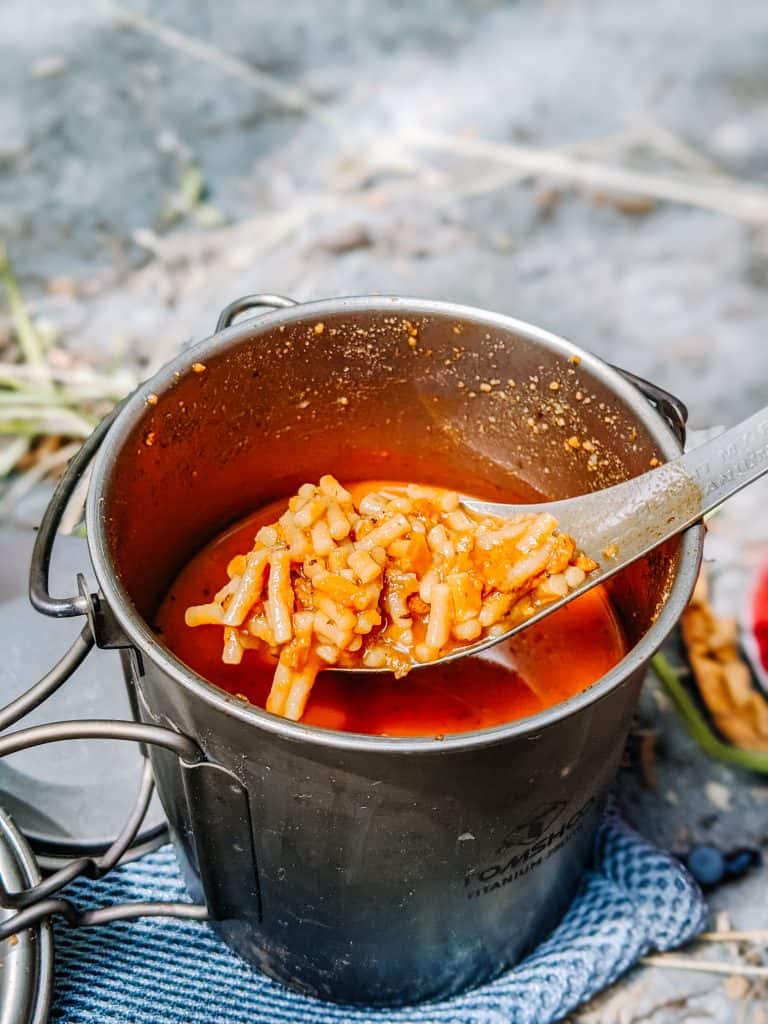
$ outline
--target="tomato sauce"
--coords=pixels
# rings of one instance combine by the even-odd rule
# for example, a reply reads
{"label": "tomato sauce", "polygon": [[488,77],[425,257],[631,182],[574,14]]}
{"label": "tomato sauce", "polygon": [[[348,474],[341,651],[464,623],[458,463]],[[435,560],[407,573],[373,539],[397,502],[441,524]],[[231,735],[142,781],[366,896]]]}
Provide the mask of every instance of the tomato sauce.
{"label": "tomato sauce", "polygon": [[[516,636],[481,653],[443,664],[418,668],[399,681],[389,674],[347,674],[329,670],[319,673],[302,720],[306,724],[345,731],[392,736],[436,736],[485,728],[528,716],[560,702],[590,686],[619,662],[626,652],[626,644],[618,618],[603,587],[599,586]],[[258,527],[274,521],[284,512],[286,502],[276,502],[254,513],[213,540],[190,561],[171,586],[154,621],[160,638],[180,660],[213,685],[264,708],[277,661],[265,651],[247,650],[240,665],[227,665],[222,662],[223,631],[219,626],[187,627],[183,618],[187,607],[209,601],[227,579],[226,566],[233,556],[250,550]],[[385,482],[378,480],[348,486],[356,501],[368,490],[380,488]]]}

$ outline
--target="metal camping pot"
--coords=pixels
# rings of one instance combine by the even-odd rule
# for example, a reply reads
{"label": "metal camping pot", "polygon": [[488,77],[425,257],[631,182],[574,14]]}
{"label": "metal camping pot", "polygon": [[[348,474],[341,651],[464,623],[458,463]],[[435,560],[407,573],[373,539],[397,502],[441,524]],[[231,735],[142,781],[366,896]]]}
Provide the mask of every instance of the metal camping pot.
{"label": "metal camping pot", "polygon": [[[177,660],[152,629],[153,614],[176,573],[197,550],[232,521],[328,471],[344,480],[350,455],[367,459],[371,477],[409,475],[498,500],[525,492],[559,498],[606,486],[646,470],[652,458],[672,458],[681,450],[686,410],[676,399],[548,333],[504,316],[444,303],[384,297],[337,299],[301,304],[276,296],[251,296],[225,309],[215,335],[182,353],[131,396],[69,467],[41,527],[31,578],[31,600],[46,615],[87,615],[98,646],[121,648],[138,725],[89,725],[81,735],[116,735],[149,743],[155,778],[190,894],[205,905],[212,925],[231,948],[264,973],[308,995],[346,1003],[401,1004],[445,996],[492,978],[531,949],[560,919],[589,860],[594,829],[617,769],[647,662],[682,612],[693,586],[701,557],[702,529],[698,526],[610,582],[611,594],[632,648],[620,664],[586,691],[533,717],[486,730],[435,738],[392,738],[317,729],[271,715],[217,689]],[[48,594],[47,571],[58,518],[96,448],[88,492],[86,530],[100,593],[61,599]],[[271,306],[272,311],[230,326],[239,312]],[[586,450],[563,443],[573,434],[594,441]]]}

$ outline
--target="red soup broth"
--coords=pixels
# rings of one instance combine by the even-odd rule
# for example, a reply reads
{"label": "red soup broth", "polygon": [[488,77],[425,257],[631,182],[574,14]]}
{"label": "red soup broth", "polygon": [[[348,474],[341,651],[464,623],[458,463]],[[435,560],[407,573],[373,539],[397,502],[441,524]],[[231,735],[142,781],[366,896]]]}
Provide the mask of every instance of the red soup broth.
{"label": "red soup broth", "polygon": [[[400,680],[388,674],[347,674],[329,670],[319,673],[301,722],[315,726],[360,733],[403,737],[444,735],[496,726],[537,713],[586,689],[622,660],[627,648],[620,623],[604,587],[599,586],[516,636],[481,653],[441,665],[420,667]],[[285,500],[266,505],[217,537],[193,557],[172,584],[156,615],[155,625],[160,638],[175,655],[199,675],[223,690],[264,708],[277,660],[265,651],[246,650],[240,665],[227,665],[222,662],[223,630],[216,626],[187,627],[183,617],[188,606],[209,602],[227,579],[226,566],[234,556],[251,550],[258,527],[276,521],[288,505]],[[346,485],[357,502],[367,491],[387,486],[402,488],[404,484],[378,480]]]}

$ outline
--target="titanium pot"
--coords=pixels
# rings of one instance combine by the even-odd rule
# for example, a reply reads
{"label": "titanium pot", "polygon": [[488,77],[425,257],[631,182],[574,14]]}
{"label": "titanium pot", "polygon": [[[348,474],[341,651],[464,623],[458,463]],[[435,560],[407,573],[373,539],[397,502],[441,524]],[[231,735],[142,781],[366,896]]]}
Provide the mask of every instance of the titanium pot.
{"label": "titanium pot", "polygon": [[[691,593],[701,556],[702,528],[697,526],[608,584],[632,648],[620,664],[586,691],[540,714],[496,728],[438,738],[390,738],[318,729],[271,715],[217,689],[179,662],[152,630],[153,613],[177,572],[204,543],[250,511],[329,471],[345,481],[352,459],[371,477],[412,477],[498,500],[524,496],[562,498],[618,482],[680,452],[685,408],[665,392],[623,374],[563,339],[507,317],[452,304],[384,297],[336,299],[299,305],[278,296],[250,296],[224,310],[215,335],[181,354],[131,396],[70,466],[41,527],[31,579],[31,600],[42,613],[87,615],[99,646],[121,648],[138,725],[89,724],[79,735],[113,735],[150,742],[153,772],[189,890],[225,942],[253,966],[304,994],[347,1003],[404,1004],[448,995],[496,976],[539,942],[562,916],[589,861],[593,833],[619,762],[648,659],[677,620]],[[47,569],[57,522],[67,498],[97,445],[87,499],[87,535],[100,593],[61,600],[47,594]],[[266,305],[274,310],[230,327],[238,313]],[[571,435],[592,440],[592,451],[564,443]]]}

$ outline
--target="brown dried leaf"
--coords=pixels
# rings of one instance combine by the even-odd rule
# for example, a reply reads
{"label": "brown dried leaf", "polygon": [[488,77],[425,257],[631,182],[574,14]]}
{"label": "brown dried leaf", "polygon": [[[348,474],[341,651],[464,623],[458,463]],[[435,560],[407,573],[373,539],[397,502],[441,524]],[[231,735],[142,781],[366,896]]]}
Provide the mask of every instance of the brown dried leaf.
{"label": "brown dried leaf", "polygon": [[707,579],[702,572],[689,605],[681,618],[681,634],[698,689],[719,731],[735,745],[744,749],[768,751],[768,701],[753,687],[750,671],[741,656],[738,645],[738,627],[735,619],[716,616],[709,605]]}
{"label": "brown dried leaf", "polygon": [[627,193],[598,190],[591,193],[590,198],[597,205],[608,206],[621,213],[632,216],[644,216],[654,211],[657,205],[656,200],[647,196]]}

